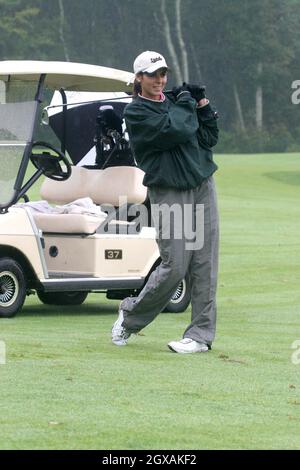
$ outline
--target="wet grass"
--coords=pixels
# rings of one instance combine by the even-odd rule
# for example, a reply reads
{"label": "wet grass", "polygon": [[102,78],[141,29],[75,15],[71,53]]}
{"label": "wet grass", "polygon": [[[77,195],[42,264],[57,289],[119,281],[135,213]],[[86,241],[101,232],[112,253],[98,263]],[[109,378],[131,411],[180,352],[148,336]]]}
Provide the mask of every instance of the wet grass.
{"label": "wet grass", "polygon": [[300,340],[299,316],[300,252],[300,195],[299,154],[284,155],[218,156],[219,171],[216,177],[219,196],[221,220],[221,244],[218,301],[219,307],[217,336],[212,352],[195,355],[175,355],[166,348],[167,342],[180,337],[189,320],[190,311],[180,314],[163,314],[124,348],[117,348],[110,343],[110,327],[116,316],[118,303],[98,294],[91,295],[81,307],[57,308],[41,305],[34,295],[28,298],[22,312],[14,319],[1,320],[0,340],[5,341],[7,352],[7,363],[0,366],[1,411],[0,420],[1,428],[0,449],[299,449],[300,403],[300,355],[292,347],[294,340]]}

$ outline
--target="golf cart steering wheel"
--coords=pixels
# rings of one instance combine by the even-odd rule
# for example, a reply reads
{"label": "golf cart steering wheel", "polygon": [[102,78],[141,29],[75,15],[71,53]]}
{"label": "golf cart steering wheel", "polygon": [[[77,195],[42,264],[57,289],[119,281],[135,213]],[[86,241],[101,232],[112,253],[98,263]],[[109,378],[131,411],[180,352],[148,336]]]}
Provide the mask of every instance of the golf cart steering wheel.
{"label": "golf cart steering wheel", "polygon": [[[38,141],[33,143],[32,148],[37,147],[44,147],[51,150],[54,154],[48,151],[44,151],[40,153],[31,153],[30,158],[33,164],[37,169],[42,171],[45,176],[56,181],[60,181],[68,179],[71,174],[72,170],[71,165],[66,156],[62,152],[46,142]],[[65,168],[62,166],[62,162],[65,166]]]}

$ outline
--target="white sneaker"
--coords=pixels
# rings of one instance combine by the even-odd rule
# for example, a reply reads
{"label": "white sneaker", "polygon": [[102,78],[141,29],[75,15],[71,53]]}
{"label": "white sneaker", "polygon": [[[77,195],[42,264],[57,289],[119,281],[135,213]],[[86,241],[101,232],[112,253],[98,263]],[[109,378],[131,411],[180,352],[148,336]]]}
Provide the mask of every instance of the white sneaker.
{"label": "white sneaker", "polygon": [[200,343],[189,338],[183,338],[182,340],[178,341],[173,341],[169,343],[168,344],[169,349],[175,352],[184,354],[188,353],[207,352],[209,348],[207,345],[208,344]]}
{"label": "white sneaker", "polygon": [[112,328],[112,341],[115,345],[120,346],[126,345],[130,336],[130,334],[122,325],[124,318],[123,311],[124,310],[120,309],[118,318],[114,324]]}

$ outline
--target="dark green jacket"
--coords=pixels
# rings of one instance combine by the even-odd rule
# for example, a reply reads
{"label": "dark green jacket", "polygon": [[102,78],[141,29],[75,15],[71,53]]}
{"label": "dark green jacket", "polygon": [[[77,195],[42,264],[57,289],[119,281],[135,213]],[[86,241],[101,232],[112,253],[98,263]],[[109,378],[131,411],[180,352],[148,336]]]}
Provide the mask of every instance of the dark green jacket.
{"label": "dark green jacket", "polygon": [[124,115],[132,149],[138,165],[145,173],[144,182],[145,186],[158,186],[167,188],[190,189],[199,186],[204,179],[213,174],[217,167],[213,161],[211,147],[217,143],[218,131],[216,117],[209,104],[202,108],[196,108],[196,102],[188,92],[180,94],[176,102],[169,95],[163,102],[144,99],[139,96],[126,106]]}

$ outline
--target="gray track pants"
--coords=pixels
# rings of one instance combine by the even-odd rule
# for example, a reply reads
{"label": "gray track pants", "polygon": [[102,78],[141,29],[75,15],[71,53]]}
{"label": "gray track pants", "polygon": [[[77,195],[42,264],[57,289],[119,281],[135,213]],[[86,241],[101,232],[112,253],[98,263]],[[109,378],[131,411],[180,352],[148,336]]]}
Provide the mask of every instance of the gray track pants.
{"label": "gray track pants", "polygon": [[147,283],[137,297],[127,298],[122,301],[121,307],[124,312],[124,320],[123,325],[129,332],[138,332],[151,322],[166,306],[180,281],[188,274],[191,282],[191,295],[192,317],[190,325],[186,329],[182,337],[187,337],[210,345],[214,339],[216,326],[216,297],[218,262],[218,241],[219,237],[217,199],[213,177],[209,177],[199,187],[192,190],[182,191],[170,189],[150,188],[149,195],[151,204],[180,204],[183,208],[185,204],[204,204],[204,244],[202,249],[192,250],[186,250],[186,238],[176,239],[172,229],[170,239],[164,239],[161,221],[155,220],[155,226],[159,226],[158,244],[162,262],[151,275]]}

